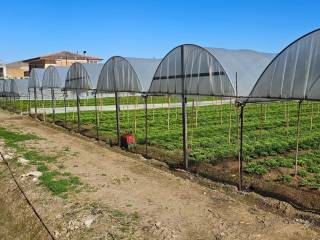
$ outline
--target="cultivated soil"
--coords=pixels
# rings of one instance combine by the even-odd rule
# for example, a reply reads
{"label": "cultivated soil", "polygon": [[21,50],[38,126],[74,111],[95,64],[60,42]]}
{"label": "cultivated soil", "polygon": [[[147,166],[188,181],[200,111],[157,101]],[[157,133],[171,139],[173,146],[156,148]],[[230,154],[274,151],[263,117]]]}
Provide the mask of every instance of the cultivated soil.
{"label": "cultivated soil", "polygon": [[[46,125],[39,121],[6,112],[0,112],[0,127],[37,135],[42,139],[25,142],[26,146],[48,155],[59,155],[59,165],[63,164],[63,170],[77,176],[84,185],[80,192],[72,192],[65,198],[55,196],[45,188],[30,178],[22,179],[19,176],[30,171],[27,167],[11,165],[16,177],[34,206],[56,239],[178,239],[184,240],[205,239],[215,240],[232,239],[263,239],[282,240],[286,239],[299,240],[320,239],[320,229],[309,221],[299,219],[295,214],[286,217],[282,208],[292,209],[288,204],[266,198],[261,201],[273,203],[279,207],[279,213],[273,208],[263,207],[244,194],[237,193],[233,187],[210,184],[200,184],[198,178],[192,175],[184,173],[175,173],[168,170],[164,164],[153,160],[147,160],[138,155],[133,155],[116,148],[111,149],[105,145],[71,133],[61,128]],[[50,239],[45,232],[15,186],[9,175],[4,164],[0,162],[0,189],[1,193],[0,198],[0,239]]]}

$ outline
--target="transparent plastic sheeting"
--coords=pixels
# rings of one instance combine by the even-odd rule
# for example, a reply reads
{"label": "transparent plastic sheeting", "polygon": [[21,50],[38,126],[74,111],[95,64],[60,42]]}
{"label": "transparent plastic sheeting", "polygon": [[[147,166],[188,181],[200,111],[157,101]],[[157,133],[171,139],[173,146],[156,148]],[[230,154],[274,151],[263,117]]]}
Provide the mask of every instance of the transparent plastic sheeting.
{"label": "transparent plastic sheeting", "polygon": [[28,79],[21,79],[17,80],[0,80],[0,97],[27,97],[28,95]]}
{"label": "transparent plastic sheeting", "polygon": [[68,74],[69,67],[57,66],[49,66],[45,71],[42,81],[42,89],[60,89],[64,87],[65,81],[67,77],[67,72]]}
{"label": "transparent plastic sheeting", "polygon": [[116,56],[112,57],[105,63],[100,75],[97,86],[97,92],[117,92],[140,93],[147,92],[150,86],[152,79],[157,67],[161,61],[160,59],[131,58]]}
{"label": "transparent plastic sheeting", "polygon": [[30,73],[29,81],[28,84],[28,88],[31,89],[37,88],[41,88],[42,81],[44,74],[45,70],[41,68],[33,68]]}
{"label": "transparent plastic sheeting", "polygon": [[11,81],[13,80],[4,80],[3,83],[3,95],[4,97],[8,97],[12,96],[10,94],[10,89]]}
{"label": "transparent plastic sheeting", "polygon": [[[182,94],[182,78],[181,67],[182,49],[184,49],[184,71],[185,87],[184,94],[189,95],[220,96],[230,97],[241,96],[247,96],[264,69],[271,61],[275,54],[263,53],[250,50],[232,50],[217,48],[205,48],[195,45],[188,44],[179,46],[168,53],[158,67],[154,75],[149,91],[150,94]],[[237,75],[237,93],[236,90],[236,73]]]}
{"label": "transparent plastic sheeting", "polygon": [[28,79],[19,79],[17,80],[12,80],[11,83],[11,90],[10,90],[13,97],[27,97],[28,95]]}
{"label": "transparent plastic sheeting", "polygon": [[3,97],[3,86],[4,80],[0,80],[0,97]]}
{"label": "transparent plastic sheeting", "polygon": [[95,89],[98,81],[99,76],[103,66],[103,64],[89,63],[73,63],[69,69],[65,83],[65,85],[64,89],[67,90],[74,91],[76,90],[81,92],[82,91],[87,91]]}
{"label": "transparent plastic sheeting", "polygon": [[257,98],[272,99],[301,99],[320,100],[320,31],[319,29],[302,37],[291,44],[286,48],[273,60],[260,77],[249,96],[250,98],[246,101],[257,101]]}

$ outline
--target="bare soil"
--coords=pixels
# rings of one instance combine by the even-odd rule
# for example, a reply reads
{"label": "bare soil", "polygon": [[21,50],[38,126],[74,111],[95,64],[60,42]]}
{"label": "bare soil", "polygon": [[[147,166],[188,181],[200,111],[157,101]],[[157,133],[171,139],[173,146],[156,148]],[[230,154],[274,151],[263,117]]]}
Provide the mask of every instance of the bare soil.
{"label": "bare soil", "polygon": [[[27,145],[47,154],[65,153],[59,159],[63,164],[65,170],[80,178],[87,188],[79,193],[70,193],[67,199],[54,196],[44,188],[28,179],[20,182],[32,202],[57,239],[179,239],[183,240],[206,239],[264,239],[281,240],[320,239],[320,233],[318,228],[307,221],[286,217],[263,208],[250,201],[244,201],[241,194],[236,195],[219,187],[208,187],[197,183],[193,177],[187,178],[182,178],[165,169],[158,168],[151,164],[152,160],[147,160],[139,156],[133,156],[116,148],[111,149],[104,145],[55,127],[47,126],[36,120],[0,111],[0,126],[35,134],[43,139],[31,141]],[[35,239],[31,235],[27,237],[22,235],[12,238],[7,234],[12,226],[7,224],[5,228],[0,227],[0,239]],[[10,217],[7,221],[13,224],[24,222],[26,218],[33,219],[32,214]],[[11,189],[11,183],[6,175],[0,185],[1,193],[5,189]],[[10,205],[10,200],[13,196],[9,194],[0,194],[0,201]],[[17,177],[26,171],[23,167],[14,167]],[[89,218],[94,219],[90,227],[84,227],[83,222]],[[19,206],[14,209],[19,212],[23,206]],[[4,214],[3,207],[0,207],[0,215]],[[1,170],[6,168],[0,164]],[[42,237],[38,239],[47,239]]]}

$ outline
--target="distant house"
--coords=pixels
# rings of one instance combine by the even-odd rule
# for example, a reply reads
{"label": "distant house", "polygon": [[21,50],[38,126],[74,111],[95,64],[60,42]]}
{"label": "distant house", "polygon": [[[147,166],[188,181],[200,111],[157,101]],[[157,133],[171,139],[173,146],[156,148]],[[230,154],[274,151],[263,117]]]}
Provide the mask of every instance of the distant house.
{"label": "distant house", "polygon": [[55,53],[47,55],[36,57],[29,59],[24,60],[21,62],[26,63],[27,63],[29,68],[27,73],[25,74],[29,74],[32,69],[35,68],[46,68],[51,65],[60,66],[69,66],[76,62],[85,63],[97,63],[103,60],[102,58],[84,55],[79,54],[66,51],[62,51],[62,52]]}
{"label": "distant house", "polygon": [[29,70],[29,66],[28,64],[21,61],[18,61],[14,62],[6,64],[6,77],[8,78],[12,78],[17,79],[22,78],[26,76],[28,76]]}

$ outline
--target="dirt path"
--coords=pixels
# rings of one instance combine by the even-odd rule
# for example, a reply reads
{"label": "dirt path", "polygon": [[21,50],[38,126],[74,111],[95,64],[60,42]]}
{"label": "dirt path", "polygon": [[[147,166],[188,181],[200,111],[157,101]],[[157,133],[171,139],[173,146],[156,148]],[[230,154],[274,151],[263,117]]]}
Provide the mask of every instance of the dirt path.
{"label": "dirt path", "polygon": [[[156,168],[147,163],[146,160],[129,157],[79,137],[71,135],[63,131],[46,126],[39,122],[27,118],[0,112],[0,126],[8,127],[13,126],[26,132],[35,134],[45,139],[34,143],[33,147],[47,153],[54,153],[66,148],[70,153],[62,160],[65,169],[78,177],[89,186],[89,190],[73,194],[66,200],[51,196],[46,190],[29,183],[24,187],[37,208],[54,232],[58,227],[57,238],[62,239],[178,239],[184,240],[190,239],[243,239],[247,240],[258,239],[282,240],[287,239],[297,240],[320,239],[319,233],[308,224],[284,218],[270,212],[265,211],[255,206],[241,202],[219,189],[211,189],[201,186],[190,180],[180,178],[167,171]],[[97,204],[100,209],[116,209],[124,213],[136,214],[139,219],[123,238],[118,238],[120,229],[112,226],[117,223],[101,218],[94,221],[88,232],[74,233],[62,236],[61,221],[70,224],[70,219],[78,215],[78,211],[70,212],[76,208],[80,210],[88,204]]]}

